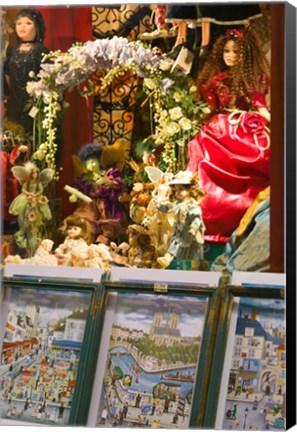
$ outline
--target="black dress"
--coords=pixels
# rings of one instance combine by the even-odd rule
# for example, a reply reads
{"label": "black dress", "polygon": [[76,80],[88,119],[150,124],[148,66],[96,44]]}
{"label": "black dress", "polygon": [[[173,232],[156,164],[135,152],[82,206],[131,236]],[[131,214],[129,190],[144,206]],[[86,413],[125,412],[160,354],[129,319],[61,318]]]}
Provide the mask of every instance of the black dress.
{"label": "black dress", "polygon": [[169,5],[167,10],[166,19],[167,22],[177,21],[196,21],[198,25],[203,21],[209,21],[214,24],[221,25],[241,25],[246,24],[250,19],[258,18],[262,15],[260,7],[257,3],[252,4],[234,3],[236,2],[228,3],[218,2],[216,3],[202,5],[198,3]]}
{"label": "black dress", "polygon": [[260,18],[262,15],[260,7],[258,3],[251,4],[247,4],[237,3],[233,2],[228,4],[223,4],[220,2],[214,4],[200,5],[199,8],[199,13],[201,21],[209,21],[214,24],[227,26],[234,25],[244,25],[249,21],[256,18]]}
{"label": "black dress", "polygon": [[28,110],[26,106],[30,98],[30,97],[26,90],[27,82],[33,80],[29,76],[30,71],[32,71],[36,74],[39,72],[42,58],[44,54],[49,52],[49,50],[39,43],[35,43],[30,51],[20,51],[18,46],[15,46],[9,49],[7,53],[7,59],[4,66],[4,73],[9,77],[8,100],[6,110],[7,119],[18,124],[22,125],[27,133],[32,133],[33,123],[33,119],[28,114]]}

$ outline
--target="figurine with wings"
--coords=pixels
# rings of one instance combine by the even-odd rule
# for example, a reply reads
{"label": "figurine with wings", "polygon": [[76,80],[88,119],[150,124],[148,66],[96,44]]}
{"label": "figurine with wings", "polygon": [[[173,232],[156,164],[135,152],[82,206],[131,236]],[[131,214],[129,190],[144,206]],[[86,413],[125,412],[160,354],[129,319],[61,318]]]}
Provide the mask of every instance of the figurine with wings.
{"label": "figurine with wings", "polygon": [[145,169],[149,178],[154,184],[154,189],[151,194],[151,199],[146,210],[146,215],[143,224],[146,225],[150,233],[151,243],[156,249],[157,256],[163,255],[167,250],[167,246],[172,236],[174,229],[174,215],[171,213],[164,213],[159,210],[159,205],[169,200],[172,192],[169,182],[174,178],[172,172],[162,172],[159,168],[152,166],[146,166]]}
{"label": "figurine with wings", "polygon": [[18,181],[22,187],[21,193],[13,200],[9,208],[9,213],[18,217],[19,230],[14,235],[16,243],[18,247],[26,250],[28,256],[33,256],[37,248],[42,240],[41,235],[41,229],[46,220],[50,220],[52,216],[47,197],[43,193],[44,189],[52,180],[54,176],[54,171],[50,168],[43,169],[41,172],[33,162],[28,162],[23,166],[16,166],[12,168],[12,174]]}

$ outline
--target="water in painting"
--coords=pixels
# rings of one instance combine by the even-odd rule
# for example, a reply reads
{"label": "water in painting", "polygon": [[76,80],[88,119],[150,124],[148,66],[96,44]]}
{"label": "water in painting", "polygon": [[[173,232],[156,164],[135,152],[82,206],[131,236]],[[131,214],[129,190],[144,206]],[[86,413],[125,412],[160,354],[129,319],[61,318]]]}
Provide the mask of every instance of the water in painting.
{"label": "water in painting", "polygon": [[0,369],[1,391],[0,390],[1,418],[41,424],[49,424],[60,426],[68,424],[71,405],[76,385],[78,367],[90,301],[90,293],[22,288],[12,288],[6,290],[7,294],[2,315],[6,314],[6,324],[3,332],[2,355]]}
{"label": "water in painting", "polygon": [[102,427],[111,426],[163,427],[172,428],[187,428],[189,425],[198,361],[203,334],[208,300],[204,298],[179,296],[119,293],[113,315],[103,387],[98,414],[97,425]]}
{"label": "water in painting", "polygon": [[229,377],[223,424],[223,429],[254,430],[285,430],[286,398],[286,351],[285,328],[285,304],[284,300],[241,298],[239,303],[232,346],[232,353],[230,359]]}

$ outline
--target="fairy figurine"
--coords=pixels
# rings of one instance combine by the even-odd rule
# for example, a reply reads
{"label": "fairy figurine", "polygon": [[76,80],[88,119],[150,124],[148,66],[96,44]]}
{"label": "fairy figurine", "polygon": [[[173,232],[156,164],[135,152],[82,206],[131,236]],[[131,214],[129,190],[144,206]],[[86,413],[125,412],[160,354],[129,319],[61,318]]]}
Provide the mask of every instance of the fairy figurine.
{"label": "fairy figurine", "polygon": [[22,187],[21,193],[13,200],[9,208],[9,213],[18,217],[19,230],[14,235],[16,243],[18,247],[26,250],[28,256],[33,256],[42,239],[42,230],[45,221],[50,220],[52,216],[47,197],[43,193],[44,189],[52,180],[54,176],[54,170],[47,168],[41,171],[37,167],[33,162],[28,162],[23,166],[16,166],[11,169],[14,177],[18,180]]}
{"label": "fairy figurine", "polygon": [[156,249],[157,256],[162,255],[166,252],[168,243],[173,233],[174,219],[174,215],[171,213],[165,213],[159,210],[158,206],[167,201],[172,193],[172,190],[170,186],[170,182],[173,178],[173,174],[169,172],[162,172],[159,168],[151,166],[147,166],[144,168],[149,178],[154,184],[154,188],[151,194],[151,199],[146,209],[146,215],[142,224],[146,226],[150,233],[151,243]]}

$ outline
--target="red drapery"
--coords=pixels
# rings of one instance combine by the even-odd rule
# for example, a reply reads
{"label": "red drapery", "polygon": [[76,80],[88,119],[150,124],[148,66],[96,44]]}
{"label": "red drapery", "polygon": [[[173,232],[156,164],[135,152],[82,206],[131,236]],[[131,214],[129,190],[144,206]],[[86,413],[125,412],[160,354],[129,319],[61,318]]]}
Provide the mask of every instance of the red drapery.
{"label": "red drapery", "polygon": [[[57,183],[57,196],[62,198],[62,213],[64,217],[73,212],[74,208],[68,201],[69,195],[65,192],[63,188],[65,184],[72,184],[73,180],[73,171],[71,157],[72,153],[77,153],[81,146],[93,141],[93,102],[92,98],[85,99],[75,90],[68,93],[65,98],[70,105],[70,107],[64,118],[62,130],[63,134],[62,142],[58,154],[58,166],[63,168],[60,174],[60,179]],[[42,14],[45,22],[46,32],[45,46],[52,51],[60,50],[67,51],[74,42],[84,42],[92,39],[92,11],[91,7],[82,7],[70,6],[52,7],[36,7]]]}

